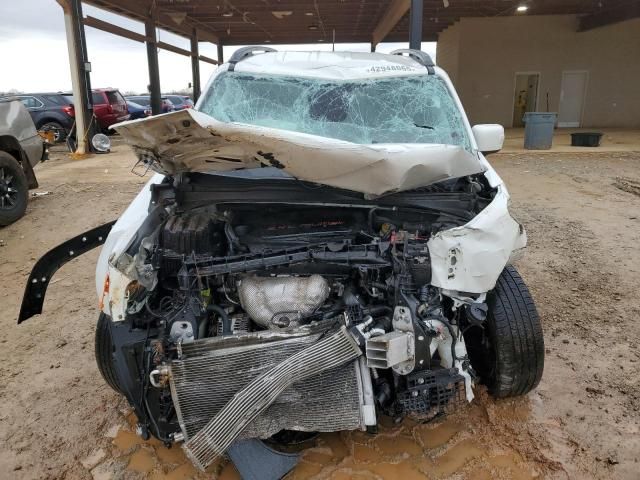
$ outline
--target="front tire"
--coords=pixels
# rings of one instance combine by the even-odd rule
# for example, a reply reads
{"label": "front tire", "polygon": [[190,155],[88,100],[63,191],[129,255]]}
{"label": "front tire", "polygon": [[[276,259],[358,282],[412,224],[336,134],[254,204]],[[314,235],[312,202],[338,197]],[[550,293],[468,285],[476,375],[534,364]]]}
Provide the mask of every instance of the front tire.
{"label": "front tire", "polygon": [[544,367],[544,344],[542,328],[535,304],[527,287],[515,267],[508,265],[501,274],[494,289],[487,296],[488,311],[484,328],[472,327],[465,334],[465,341],[469,348],[469,356],[473,367],[479,375],[482,383],[486,384],[491,394],[499,398],[511,397],[524,395],[536,387],[541,379]]}
{"label": "front tire", "polygon": [[7,153],[0,151],[0,226],[5,226],[11,224],[23,216],[26,210],[28,199],[28,182],[22,167],[14,157]]}
{"label": "front tire", "polygon": [[100,372],[106,383],[114,390],[119,393],[122,393],[118,380],[113,359],[113,346],[111,337],[110,322],[110,317],[101,312],[96,326],[95,341],[95,357]]}

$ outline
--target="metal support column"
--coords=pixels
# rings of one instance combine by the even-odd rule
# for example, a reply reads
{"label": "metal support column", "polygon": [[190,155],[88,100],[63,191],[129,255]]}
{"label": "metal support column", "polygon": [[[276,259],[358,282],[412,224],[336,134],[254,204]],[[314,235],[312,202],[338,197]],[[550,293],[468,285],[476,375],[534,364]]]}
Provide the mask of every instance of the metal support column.
{"label": "metal support column", "polygon": [[194,27],[191,39],[191,53],[192,75],[193,95],[193,99],[194,103],[197,102],[201,92],[199,60],[199,48],[197,35],[197,31]]}
{"label": "metal support column", "polygon": [[156,12],[155,7],[152,7],[149,17],[145,22],[145,31],[148,63],[149,79],[149,85],[148,87],[150,95],[152,114],[154,115],[162,113],[162,106],[160,82],[156,30]]}
{"label": "metal support column", "polygon": [[224,62],[223,47],[222,43],[219,40],[219,43],[217,45],[217,59],[220,64],[221,64]]}
{"label": "metal support column", "polygon": [[88,60],[84,27],[82,22],[83,16],[81,0],[57,0],[63,9],[73,92],[76,129],[75,135],[77,140],[76,153],[83,154],[91,150],[90,140],[98,127],[91,121],[93,117],[93,107],[91,91],[90,74],[91,69]]}
{"label": "metal support column", "polygon": [[410,21],[410,33],[409,48],[419,50],[421,49],[422,37],[423,11],[423,0],[411,0]]}

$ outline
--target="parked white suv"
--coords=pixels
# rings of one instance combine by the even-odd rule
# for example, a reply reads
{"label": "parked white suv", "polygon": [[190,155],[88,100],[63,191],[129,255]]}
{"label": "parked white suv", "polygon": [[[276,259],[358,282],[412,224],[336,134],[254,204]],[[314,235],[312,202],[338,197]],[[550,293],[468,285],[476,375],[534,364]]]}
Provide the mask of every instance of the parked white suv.
{"label": "parked white suv", "polygon": [[[278,478],[292,463],[277,464],[256,454],[258,438],[283,440],[282,431],[375,430],[378,415],[434,417],[472,399],[474,382],[485,383],[496,397],[523,395],[538,385],[543,370],[544,350],[541,326],[530,292],[508,260],[527,243],[523,228],[508,214],[508,192],[482,153],[500,150],[505,135],[501,126],[484,124],[471,128],[448,76],[421,51],[405,50],[391,54],[327,52],[277,52],[267,48],[242,48],[216,71],[195,108],[119,124],[115,128],[135,150],[141,167],[157,172],[115,224],[101,227],[70,241],[55,258],[55,266],[106,240],[97,266],[96,287],[101,310],[96,337],[96,359],[106,381],[129,400],[139,418],[140,432],[168,442],[181,441],[193,462],[203,469],[226,451],[249,479],[252,462],[261,463],[263,478]],[[55,270],[50,259],[32,273],[20,320],[40,312],[47,282]]]}

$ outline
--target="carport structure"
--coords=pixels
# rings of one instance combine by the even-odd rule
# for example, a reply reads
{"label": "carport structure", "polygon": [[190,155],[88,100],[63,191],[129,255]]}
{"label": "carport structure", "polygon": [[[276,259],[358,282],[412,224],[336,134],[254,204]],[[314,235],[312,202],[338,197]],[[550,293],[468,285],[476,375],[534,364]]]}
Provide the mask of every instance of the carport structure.
{"label": "carport structure", "polygon": [[[495,17],[519,15],[580,15],[578,30],[586,30],[640,16],[640,2],[634,0],[138,0],[57,0],[64,10],[78,127],[78,151],[83,153],[86,147],[82,140],[92,117],[90,69],[83,27],[88,26],[146,44],[152,110],[154,114],[161,112],[161,92],[157,49],[163,49],[192,58],[193,92],[196,99],[200,92],[199,61],[216,64],[223,62],[223,45],[256,45],[342,43],[370,43],[372,52],[381,41],[408,41],[410,48],[419,48],[421,41],[437,41],[438,34],[464,17]],[[82,10],[83,3],[144,23],[145,35],[137,33],[90,16],[84,17]],[[161,29],[189,39],[191,48],[187,50],[158,40],[157,29]],[[217,45],[218,60],[199,55],[198,42],[209,42]]]}

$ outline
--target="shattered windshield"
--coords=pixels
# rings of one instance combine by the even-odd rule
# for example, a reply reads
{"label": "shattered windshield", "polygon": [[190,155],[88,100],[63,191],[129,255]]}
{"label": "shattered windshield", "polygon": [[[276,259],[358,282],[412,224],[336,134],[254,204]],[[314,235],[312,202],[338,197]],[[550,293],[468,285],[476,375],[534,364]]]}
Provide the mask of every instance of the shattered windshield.
{"label": "shattered windshield", "polygon": [[220,121],[243,123],[322,136],[360,144],[391,143],[416,143],[456,145],[471,151],[469,139],[465,130],[462,116],[442,79],[434,75],[427,75],[342,81],[234,72],[224,72],[216,78],[199,110]]}

